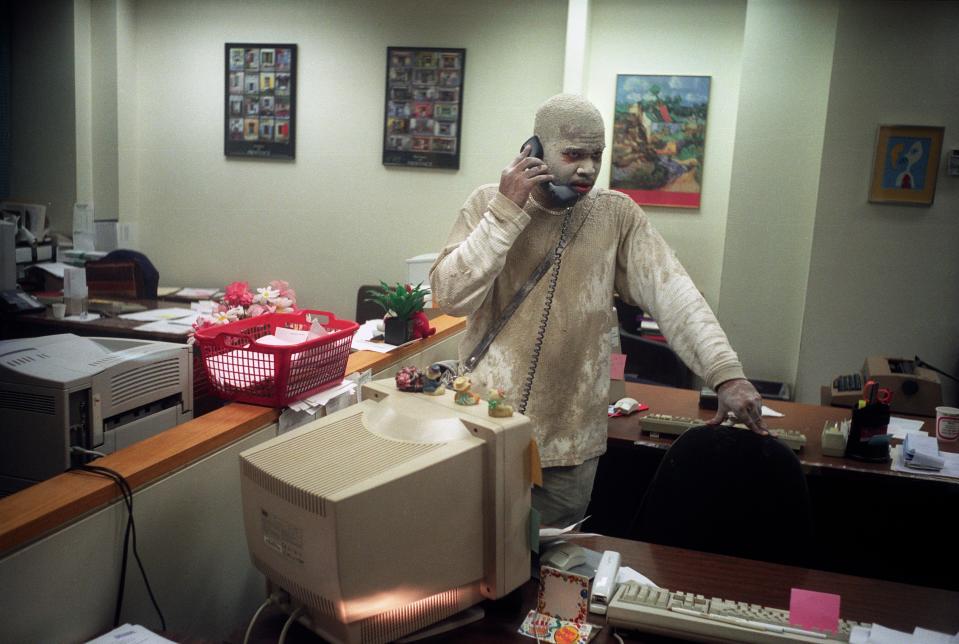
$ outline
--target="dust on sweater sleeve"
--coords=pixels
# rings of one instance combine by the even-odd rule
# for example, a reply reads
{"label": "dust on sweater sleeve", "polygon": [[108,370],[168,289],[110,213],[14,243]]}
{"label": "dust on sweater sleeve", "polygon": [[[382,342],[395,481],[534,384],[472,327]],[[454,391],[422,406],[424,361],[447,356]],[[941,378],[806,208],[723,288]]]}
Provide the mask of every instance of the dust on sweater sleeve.
{"label": "dust on sweater sleeve", "polygon": [[430,271],[430,282],[434,300],[446,313],[458,316],[469,315],[478,309],[488,294],[496,278],[502,270],[512,244],[530,221],[530,217],[518,206],[502,194],[492,184],[475,189],[462,208],[445,245]]}
{"label": "dust on sweater sleeve", "polygon": [[639,207],[627,197],[618,204],[622,210],[622,232],[618,251],[615,283],[617,291],[624,300],[649,312],[656,320],[670,346],[691,370],[704,379],[707,386],[714,389],[721,383],[732,378],[744,378],[743,367],[711,309],[671,249]]}

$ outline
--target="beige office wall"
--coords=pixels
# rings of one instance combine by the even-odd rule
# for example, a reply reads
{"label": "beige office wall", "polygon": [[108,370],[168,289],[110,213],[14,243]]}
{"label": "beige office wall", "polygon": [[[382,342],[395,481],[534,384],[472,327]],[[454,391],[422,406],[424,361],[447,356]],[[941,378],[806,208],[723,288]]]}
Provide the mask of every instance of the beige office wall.
{"label": "beige office wall", "polygon": [[[933,207],[915,207],[867,203],[878,126],[883,124],[944,125],[943,166],[950,149],[959,148],[959,76],[955,59],[956,35],[959,31],[959,4],[953,2],[843,3],[838,27],[807,293],[797,387],[801,400],[818,402],[818,387],[837,374],[859,370],[866,355],[885,355],[911,358],[915,355],[956,375],[959,368],[959,178],[948,176],[941,165]],[[947,400],[957,403],[955,384],[944,378]]]}
{"label": "beige office wall", "polygon": [[836,0],[797,2],[754,0],[747,4],[735,146],[733,157],[718,316],[749,376],[794,383],[799,356],[800,338],[819,181],[837,16]]}
{"label": "beige office wall", "polygon": [[[607,147],[611,147],[617,74],[695,75],[711,77],[701,205],[699,209],[643,207],[656,227],[671,245],[710,304],[715,308],[718,304],[740,81],[740,69],[746,7],[745,0],[698,0],[679,3],[665,0],[593,0],[588,56],[587,95],[601,110],[607,123]],[[598,185],[609,186],[611,155],[607,151]]]}
{"label": "beige office wall", "polygon": [[74,3],[57,0],[38,0],[30,3],[11,2],[8,7],[11,22],[10,183],[10,196],[14,199],[47,204],[47,215],[54,226],[71,221],[76,183],[76,141],[74,58]]}
{"label": "beige office wall", "polygon": [[[137,88],[135,138],[137,208],[128,219],[138,221],[141,247],[159,269],[162,284],[216,286],[241,278],[256,286],[272,279],[287,279],[298,292],[300,305],[330,310],[339,316],[353,317],[358,284],[406,279],[406,258],[440,249],[460,206],[477,184],[498,181],[500,173],[530,133],[534,108],[562,87],[566,4],[553,1],[464,3],[435,0],[384,2],[292,1],[262,4],[182,1],[136,3],[134,25]],[[458,171],[388,168],[381,164],[387,45],[466,47],[461,166]],[[223,157],[223,47],[228,42],[293,42],[299,45],[296,160],[291,162],[229,158]],[[131,144],[121,137],[121,151]]]}

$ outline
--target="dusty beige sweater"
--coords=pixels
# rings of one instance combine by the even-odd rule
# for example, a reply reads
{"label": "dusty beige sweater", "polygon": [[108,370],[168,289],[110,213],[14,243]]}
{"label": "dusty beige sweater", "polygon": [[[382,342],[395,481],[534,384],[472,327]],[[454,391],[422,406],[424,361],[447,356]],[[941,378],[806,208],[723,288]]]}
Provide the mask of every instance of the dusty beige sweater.
{"label": "dusty beige sweater", "polygon": [[[609,377],[610,329],[616,326],[612,293],[654,315],[671,347],[711,388],[728,379],[744,377],[741,365],[715,317],[674,254],[637,205],[623,193],[596,189],[577,203],[572,214],[571,230],[586,222],[562,257],[560,272],[539,362],[527,407],[544,467],[577,464],[605,452]],[[543,258],[553,251],[560,234],[564,211],[545,211],[530,200],[523,210],[498,192],[496,184],[478,187],[466,202],[429,277],[436,302],[448,314],[469,317],[459,357],[465,359]],[[550,279],[549,271],[531,292],[473,371],[472,381],[481,390],[495,386],[504,387],[513,404],[517,403],[526,377]]]}

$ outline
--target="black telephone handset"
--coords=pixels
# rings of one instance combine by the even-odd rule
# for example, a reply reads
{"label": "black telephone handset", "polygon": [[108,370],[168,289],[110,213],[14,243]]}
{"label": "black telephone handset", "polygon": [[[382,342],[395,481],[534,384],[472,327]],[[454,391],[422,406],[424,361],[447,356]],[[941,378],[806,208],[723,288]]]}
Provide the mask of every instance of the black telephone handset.
{"label": "black telephone handset", "polygon": [[[579,198],[580,194],[576,192],[566,185],[558,185],[551,182],[545,187],[559,207],[566,207],[572,205]],[[538,136],[534,135],[525,142],[521,147],[521,151],[528,145],[531,147],[530,156],[536,157],[542,160],[544,152],[543,146]]]}

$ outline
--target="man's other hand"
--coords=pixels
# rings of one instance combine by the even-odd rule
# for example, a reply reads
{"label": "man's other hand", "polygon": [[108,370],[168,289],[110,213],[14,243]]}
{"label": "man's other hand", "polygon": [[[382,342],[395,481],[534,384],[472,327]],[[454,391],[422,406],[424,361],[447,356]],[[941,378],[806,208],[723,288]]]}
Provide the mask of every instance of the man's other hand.
{"label": "man's other hand", "polygon": [[753,431],[762,435],[768,435],[768,430],[762,416],[762,401],[761,397],[753,385],[747,379],[734,379],[723,382],[717,387],[718,403],[718,409],[716,415],[706,423],[712,425],[717,425],[726,420],[728,413],[732,413],[737,421],[744,424]]}
{"label": "man's other hand", "polygon": [[548,169],[543,160],[530,156],[531,147],[527,144],[521,152],[502,172],[498,191],[521,208],[524,207],[531,192],[536,185],[550,181],[555,177],[548,173]]}

